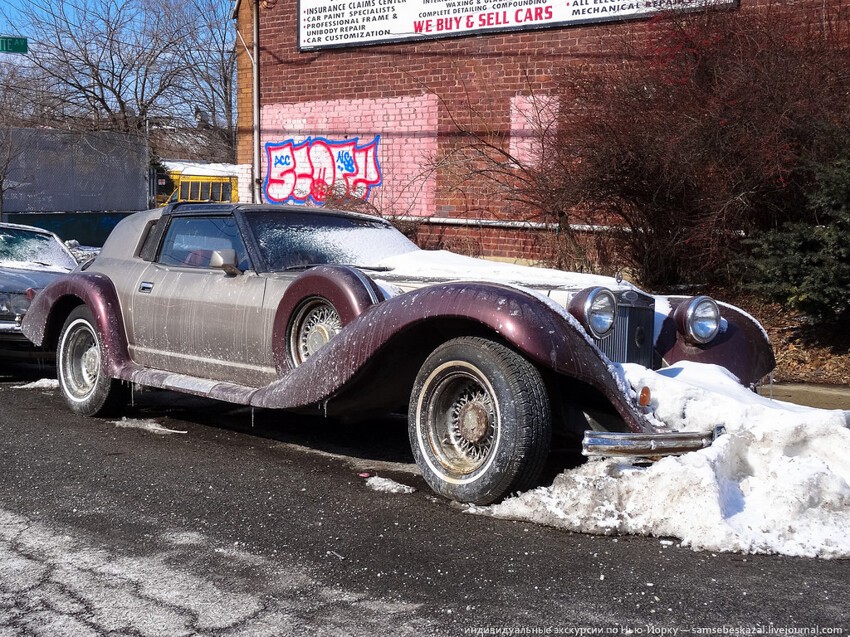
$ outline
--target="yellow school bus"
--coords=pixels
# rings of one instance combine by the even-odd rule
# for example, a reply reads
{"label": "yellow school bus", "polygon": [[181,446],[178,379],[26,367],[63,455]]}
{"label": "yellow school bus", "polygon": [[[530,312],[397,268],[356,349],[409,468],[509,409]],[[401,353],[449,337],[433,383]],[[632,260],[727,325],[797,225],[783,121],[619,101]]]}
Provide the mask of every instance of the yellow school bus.
{"label": "yellow school bus", "polygon": [[173,189],[170,194],[160,192],[159,198],[161,205],[174,202],[238,202],[238,179],[235,173],[235,167],[225,164],[207,164],[187,162],[177,162],[169,161],[163,163],[166,169],[169,180],[160,180],[165,182],[170,181],[173,185]]}

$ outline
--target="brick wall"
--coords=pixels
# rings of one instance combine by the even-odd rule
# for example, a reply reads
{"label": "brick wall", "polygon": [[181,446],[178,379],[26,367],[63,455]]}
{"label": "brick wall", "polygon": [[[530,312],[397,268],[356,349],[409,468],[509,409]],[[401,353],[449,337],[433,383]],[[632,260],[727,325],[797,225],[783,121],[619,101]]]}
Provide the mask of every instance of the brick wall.
{"label": "brick wall", "polygon": [[[251,165],[253,153],[252,148],[252,92],[253,88],[252,75],[253,66],[248,52],[253,44],[252,8],[253,0],[243,0],[238,4],[237,21],[236,27],[238,32],[236,40],[237,64],[236,72],[237,92],[237,163]],[[240,199],[242,196],[243,186],[240,181]],[[250,184],[248,190],[249,195],[244,201],[250,201]]]}
{"label": "brick wall", "polygon": [[[457,141],[457,123],[504,135],[512,150],[528,155],[531,151],[530,95],[543,99],[554,89],[553,72],[565,64],[606,63],[612,42],[646,26],[645,21],[486,35],[411,43],[300,52],[297,43],[298,0],[279,0],[260,12],[261,125],[263,143],[318,136],[336,139],[359,138],[360,142],[380,134],[379,152],[383,181],[370,195],[370,202],[387,214],[437,215],[442,217],[495,216],[505,212],[504,205],[476,183],[457,184],[450,174],[451,166],[434,166],[434,157]],[[238,59],[239,163],[251,163],[251,63],[243,49]],[[238,27],[248,47],[251,43],[251,0],[243,0],[239,7]],[[510,215],[522,214],[522,210],[510,209]],[[415,119],[405,119],[405,108]]]}
{"label": "brick wall", "polygon": [[[525,161],[534,156],[534,134],[558,105],[554,97],[557,70],[574,65],[604,67],[618,63],[621,42],[652,28],[646,19],[385,45],[353,47],[300,52],[298,48],[298,0],[276,0],[260,10],[262,143],[298,142],[317,137],[340,141],[356,138],[362,144],[379,135],[378,154],[382,183],[369,191],[369,201],[380,212],[390,215],[519,219],[534,214],[477,181],[459,179],[447,153],[462,145],[457,125],[469,127],[501,143],[515,157]],[[439,244],[482,255],[527,256],[543,249],[540,232],[441,225],[420,227],[419,238],[424,244]],[[239,163],[251,163],[251,64],[243,49],[238,60]],[[239,8],[238,29],[250,47],[252,0],[242,0]],[[751,10],[767,0],[741,0],[739,10]],[[267,177],[272,158],[263,152],[263,178]],[[299,163],[304,166],[308,156],[303,154]]]}
{"label": "brick wall", "polygon": [[[331,156],[339,150],[332,144],[354,139],[360,148],[376,141],[375,166],[366,158],[355,166],[355,176],[362,172],[367,183],[380,181],[371,187],[369,202],[386,215],[428,215],[433,213],[435,198],[435,179],[426,169],[427,163],[436,155],[438,100],[434,94],[365,99],[315,100],[303,103],[272,103],[263,106],[261,114],[263,148],[289,140],[296,146],[310,139],[328,140]],[[309,167],[294,154],[294,162],[283,162],[276,168],[264,152],[266,177],[272,163],[271,178],[281,186],[270,183],[266,193],[272,198],[279,200],[293,197],[297,203],[306,197],[298,195],[295,175],[309,170],[309,176],[300,179],[308,191],[320,174],[324,185],[332,189],[345,183],[345,174],[339,174],[336,161],[322,161],[327,152],[312,149],[301,156],[310,160]]]}

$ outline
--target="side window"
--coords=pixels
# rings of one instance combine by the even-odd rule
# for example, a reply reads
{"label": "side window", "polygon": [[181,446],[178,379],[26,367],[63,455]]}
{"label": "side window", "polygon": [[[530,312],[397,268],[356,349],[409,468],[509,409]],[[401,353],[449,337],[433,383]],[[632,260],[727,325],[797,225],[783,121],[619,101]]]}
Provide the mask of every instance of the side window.
{"label": "side window", "polygon": [[183,201],[189,200],[189,191],[190,183],[186,181],[182,181],[180,185],[180,200]]}
{"label": "side window", "polygon": [[146,261],[153,261],[155,257],[157,245],[161,237],[161,233],[157,220],[150,221],[143,233],[144,237],[141,246],[138,252],[139,257]]}
{"label": "side window", "polygon": [[230,217],[172,217],[157,262],[165,265],[202,268],[209,268],[213,250],[234,250],[239,269],[244,271],[250,267],[245,247],[234,218]]}
{"label": "side window", "polygon": [[200,200],[205,201],[210,200],[210,190],[211,182],[201,182]]}

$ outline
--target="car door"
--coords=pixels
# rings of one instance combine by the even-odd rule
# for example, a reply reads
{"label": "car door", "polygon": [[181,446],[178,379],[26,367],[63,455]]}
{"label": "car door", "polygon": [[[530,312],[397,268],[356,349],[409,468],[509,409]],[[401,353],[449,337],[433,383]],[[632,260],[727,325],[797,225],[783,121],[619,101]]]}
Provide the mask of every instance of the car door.
{"label": "car door", "polygon": [[[132,294],[131,314],[132,328],[131,354],[134,360],[147,367],[209,379],[227,381],[250,386],[265,384],[275,377],[271,348],[264,335],[271,332],[268,313],[263,311],[266,279],[253,270],[236,221],[232,215],[206,215],[172,215],[156,258],[142,272]],[[217,263],[223,256],[237,267],[223,268]]]}

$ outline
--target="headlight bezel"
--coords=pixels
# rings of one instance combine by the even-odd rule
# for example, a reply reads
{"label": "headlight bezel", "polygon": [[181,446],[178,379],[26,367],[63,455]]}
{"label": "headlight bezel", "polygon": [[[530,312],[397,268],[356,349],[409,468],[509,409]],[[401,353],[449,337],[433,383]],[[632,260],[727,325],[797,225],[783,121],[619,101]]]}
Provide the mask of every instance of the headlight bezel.
{"label": "headlight bezel", "polygon": [[[595,286],[581,291],[570,300],[568,310],[580,323],[585,330],[594,338],[601,340],[609,336],[613,333],[618,310],[618,303],[616,295],[610,289],[600,286]],[[601,316],[602,322],[598,320]]]}
{"label": "headlight bezel", "polygon": [[0,292],[0,316],[7,320],[11,320],[21,316],[25,315],[29,308],[32,297],[29,290],[26,292]]}
{"label": "headlight bezel", "polygon": [[[709,344],[719,335],[722,325],[722,315],[718,304],[712,297],[701,295],[692,298],[680,304],[675,313],[675,318],[678,330],[689,343],[700,346]],[[707,317],[705,312],[707,308],[713,316],[709,317],[714,326],[709,330],[705,329],[704,323]]]}

